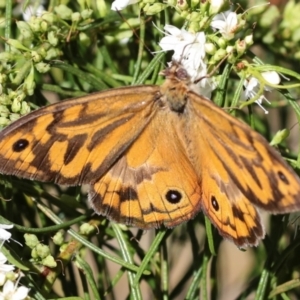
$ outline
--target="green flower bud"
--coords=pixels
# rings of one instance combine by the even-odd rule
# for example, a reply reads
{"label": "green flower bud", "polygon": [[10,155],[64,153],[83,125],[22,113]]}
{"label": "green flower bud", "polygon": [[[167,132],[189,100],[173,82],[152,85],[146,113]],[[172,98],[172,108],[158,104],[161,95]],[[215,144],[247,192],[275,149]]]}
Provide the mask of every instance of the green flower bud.
{"label": "green flower bud", "polygon": [[34,16],[32,16],[29,21],[28,23],[30,26],[33,32],[37,32],[36,33],[41,31],[41,19]]}
{"label": "green flower bud", "polygon": [[31,111],[30,107],[26,101],[22,101],[21,104],[20,114],[22,115],[26,115],[27,114]]}
{"label": "green flower bud", "polygon": [[245,42],[247,46],[249,46],[253,45],[253,34],[250,34],[245,37]]}
{"label": "green flower bud", "polygon": [[205,52],[208,54],[213,55],[215,54],[217,50],[215,45],[212,43],[205,43]]}
{"label": "green flower bud", "polygon": [[8,105],[10,105],[12,101],[11,100],[8,95],[7,95],[3,93],[0,95],[0,103],[5,106]]}
{"label": "green flower bud", "polygon": [[50,65],[43,62],[40,62],[36,64],[35,65],[36,70],[40,73],[45,73],[49,71],[51,67],[50,66]]}
{"label": "green flower bud", "polygon": [[226,49],[227,54],[228,53],[232,53],[233,52],[235,48],[232,46],[227,46]]}
{"label": "green flower bud", "polygon": [[46,11],[45,10],[42,14],[41,18],[45,21],[52,25],[53,23],[57,21],[57,16],[50,12]]}
{"label": "green flower bud", "polygon": [[18,21],[16,22],[18,29],[19,29],[21,34],[23,38],[24,39],[31,40],[33,37],[33,33],[30,27],[27,22],[22,21]]}
{"label": "green flower bud", "polygon": [[225,1],[223,0],[211,0],[210,3],[209,12],[209,16],[218,14],[220,12],[223,10],[223,6],[225,5]]}
{"label": "green flower bud", "polygon": [[177,8],[182,11],[186,10],[190,7],[189,6],[186,0],[180,0],[182,1],[177,1],[177,3],[176,8]]}
{"label": "green flower bud", "polygon": [[82,19],[85,20],[91,17],[91,16],[93,12],[93,10],[91,9],[86,9],[82,11],[81,14]]}
{"label": "green flower bud", "polygon": [[8,95],[9,99],[13,100],[13,99],[17,97],[17,95],[18,95],[16,91],[10,91]]}
{"label": "green flower bud", "polygon": [[32,51],[31,53],[31,57],[34,62],[38,62],[42,61],[43,57],[42,59],[42,56],[35,51]]}
{"label": "green flower bud", "polygon": [[80,234],[88,235],[94,231],[95,229],[95,227],[87,223],[83,223],[80,227],[80,231],[79,229]]}
{"label": "green flower bud", "polygon": [[46,258],[49,254],[50,256],[50,250],[48,246],[41,243],[40,243],[36,246],[36,250],[38,255],[41,259]]}
{"label": "green flower bud", "polygon": [[192,22],[195,21],[193,22],[198,22],[202,19],[201,15],[197,12],[193,12],[191,13],[190,13],[187,19],[188,20]]}
{"label": "green flower bud", "polygon": [[200,29],[199,22],[190,22],[190,24],[188,30],[190,32],[195,33],[200,31]]}
{"label": "green flower bud", "polygon": [[208,10],[210,3],[210,1],[209,0],[205,0],[203,1],[199,1],[200,3],[200,14],[203,15],[207,15]]}
{"label": "green flower bud", "polygon": [[53,31],[49,31],[47,35],[47,39],[51,45],[55,47],[58,43],[57,32]]}
{"label": "green flower bud", "polygon": [[12,271],[10,272],[5,273],[5,276],[7,280],[15,281],[18,277],[18,273],[17,275],[16,273]]}
{"label": "green flower bud", "polygon": [[220,48],[224,49],[226,48],[228,44],[226,40],[224,38],[220,37],[221,38],[218,38],[216,42],[217,42],[217,44]]}
{"label": "green flower bud", "polygon": [[11,108],[12,112],[16,113],[20,111],[21,107],[21,104],[18,98],[18,97],[13,100]]}
{"label": "green flower bud", "polygon": [[49,267],[50,268],[55,268],[57,265],[56,261],[55,261],[53,256],[49,255],[47,257],[42,260],[42,264],[45,266]]}
{"label": "green flower bud", "polygon": [[5,116],[10,112],[8,108],[6,108],[8,107],[4,105],[0,105],[0,113],[3,117],[5,114]]}
{"label": "green flower bud", "polygon": [[61,245],[59,249],[60,253],[66,250],[68,246],[66,243],[65,243]]}
{"label": "green flower bud", "polygon": [[43,32],[47,32],[48,30],[48,23],[46,21],[42,21],[40,24],[41,31]]}
{"label": "green flower bud", "polygon": [[218,49],[214,55],[213,56],[211,60],[210,59],[210,64],[214,64],[217,63],[224,58],[227,54],[226,50],[222,49]]}
{"label": "green flower bud", "polygon": [[8,125],[10,122],[6,117],[1,117],[0,115],[0,125],[2,128]]}
{"label": "green flower bud", "polygon": [[38,260],[39,258],[39,256],[38,256],[36,248],[33,248],[31,252],[31,256],[34,260]]}
{"label": "green flower bud", "polygon": [[91,40],[89,36],[85,33],[84,32],[80,32],[79,35],[80,44],[86,47],[90,46],[91,42]]}
{"label": "green flower bud", "polygon": [[39,47],[36,51],[42,58],[43,59],[46,57],[47,53],[44,47]]}
{"label": "green flower bud", "polygon": [[23,90],[25,94],[29,95],[33,95],[35,86],[36,86],[34,79],[34,69],[32,65],[29,73],[27,77],[25,78],[23,86]]}
{"label": "green flower bud", "polygon": [[167,5],[172,7],[176,6],[177,2],[177,0],[167,0]]}
{"label": "green flower bud", "polygon": [[19,119],[20,117],[20,115],[15,113],[11,113],[9,116],[9,118],[11,121],[12,122],[13,122]]}
{"label": "green flower bud", "polygon": [[270,143],[271,146],[273,146],[277,145],[281,143],[289,136],[290,132],[290,130],[288,129],[282,129],[284,130],[279,130],[274,136]]}
{"label": "green flower bud", "polygon": [[73,14],[72,12],[71,19],[72,21],[77,23],[78,22],[81,20],[81,16],[79,12],[74,12]]}
{"label": "green flower bud", "polygon": [[199,26],[200,24],[200,28],[205,28],[207,25],[209,21],[209,17],[205,17],[201,18],[200,22]]}
{"label": "green flower bud", "polygon": [[189,17],[189,12],[187,11],[182,11],[180,14],[181,18],[186,19],[190,18]]}
{"label": "green flower bud", "polygon": [[54,10],[57,14],[60,17],[65,20],[71,20],[72,15],[73,11],[65,5],[64,4],[60,4],[59,6],[54,7]]}
{"label": "green flower bud", "polygon": [[245,40],[237,40],[235,44],[236,46],[237,53],[240,55],[243,55],[247,49],[247,46]]}
{"label": "green flower bud", "polygon": [[53,239],[52,239],[55,245],[62,245],[64,241],[64,237],[63,233],[59,231],[60,232],[58,232],[54,235]]}
{"label": "green flower bud", "polygon": [[166,8],[168,6],[165,4],[160,3],[156,3],[152,5],[149,5],[146,9],[146,7],[145,5],[144,12],[148,15],[152,15],[157,14]]}
{"label": "green flower bud", "polygon": [[25,233],[24,235],[25,243],[28,247],[32,249],[34,248],[40,243],[36,235],[32,234]]}
{"label": "green flower bud", "polygon": [[54,59],[58,57],[62,54],[60,49],[56,48],[50,48],[47,52],[47,54],[45,58],[46,60],[50,60]]}

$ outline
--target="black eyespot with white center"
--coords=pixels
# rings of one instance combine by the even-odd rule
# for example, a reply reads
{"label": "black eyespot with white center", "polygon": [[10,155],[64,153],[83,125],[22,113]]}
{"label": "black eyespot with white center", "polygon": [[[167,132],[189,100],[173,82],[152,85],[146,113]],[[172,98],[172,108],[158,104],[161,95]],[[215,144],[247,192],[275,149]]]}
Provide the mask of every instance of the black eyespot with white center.
{"label": "black eyespot with white center", "polygon": [[289,183],[289,182],[285,175],[280,171],[277,172],[279,173],[277,173],[279,177],[279,179],[283,182],[288,185]]}
{"label": "black eyespot with white center", "polygon": [[213,207],[215,210],[215,211],[219,211],[219,205],[217,200],[214,195],[213,197],[212,195],[211,199],[211,203]]}
{"label": "black eyespot with white center", "polygon": [[15,152],[21,152],[27,148],[29,144],[29,141],[25,139],[20,139],[14,143],[12,147],[12,150]]}
{"label": "black eyespot with white center", "polygon": [[166,193],[165,197],[168,202],[172,204],[176,204],[180,202],[182,198],[182,194],[179,191],[175,190],[170,190]]}

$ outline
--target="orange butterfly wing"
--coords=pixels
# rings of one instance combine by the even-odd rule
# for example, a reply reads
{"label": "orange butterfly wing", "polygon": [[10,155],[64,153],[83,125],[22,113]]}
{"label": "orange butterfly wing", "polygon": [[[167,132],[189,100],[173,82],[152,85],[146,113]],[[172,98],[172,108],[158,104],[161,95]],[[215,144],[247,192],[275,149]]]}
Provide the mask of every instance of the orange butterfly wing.
{"label": "orange butterfly wing", "polygon": [[62,102],[48,106],[33,112],[26,116],[21,118],[0,132],[0,172],[30,179],[42,181],[53,181],[60,184],[75,185],[95,182],[107,171],[143,130],[152,117],[153,98],[158,88],[154,86],[141,86],[133,88],[122,88],[93,94],[88,96]]}
{"label": "orange butterfly wing", "polygon": [[191,122],[195,127],[191,134],[194,161],[193,166],[199,166],[198,173],[201,178],[201,183],[203,195],[202,200],[202,207],[204,212],[218,229],[221,235],[230,239],[239,246],[257,245],[259,240],[265,235],[257,207],[273,213],[285,213],[300,210],[300,179],[282,158],[277,151],[270,146],[266,140],[247,125],[230,116],[210,101],[202,98],[197,95],[190,93],[188,102],[191,110]]}
{"label": "orange butterfly wing", "polygon": [[157,227],[161,225],[172,227],[193,217],[201,208],[223,236],[230,239],[239,246],[256,245],[265,234],[256,206],[277,214],[300,210],[300,180],[275,150],[268,145],[267,141],[249,127],[229,115],[208,100],[191,92],[189,87],[190,83],[185,71],[176,64],[164,72],[167,78],[162,86],[144,86],[115,89],[52,105],[34,112],[18,120],[0,133],[0,172],[42,181],[53,181],[60,184],[75,185],[86,183],[91,185],[89,199],[96,212],[116,221],[144,228]]}
{"label": "orange butterfly wing", "polygon": [[195,172],[187,155],[184,142],[179,135],[184,119],[179,115],[170,112],[168,108],[161,110],[157,102],[156,113],[151,122],[134,142],[122,157],[92,189],[90,200],[95,210],[113,220],[142,228],[153,228],[162,225],[171,227],[190,219],[200,210],[201,198],[201,189]]}

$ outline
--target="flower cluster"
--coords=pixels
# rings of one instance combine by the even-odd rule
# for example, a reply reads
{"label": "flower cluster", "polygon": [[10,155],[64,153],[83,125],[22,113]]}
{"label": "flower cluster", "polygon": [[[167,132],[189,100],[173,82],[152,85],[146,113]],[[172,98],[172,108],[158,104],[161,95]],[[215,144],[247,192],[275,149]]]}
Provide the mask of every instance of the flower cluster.
{"label": "flower cluster", "polygon": [[5,40],[6,44],[10,49],[0,53],[0,127],[4,127],[9,123],[17,119],[21,116],[30,112],[30,106],[26,100],[33,95],[36,84],[35,77],[36,73],[44,74],[49,71],[51,67],[50,62],[59,59],[63,54],[61,50],[62,46],[66,44],[79,35],[80,41],[84,41],[85,46],[90,43],[88,35],[82,31],[78,32],[78,27],[84,27],[92,21],[91,17],[92,13],[92,9],[85,9],[80,12],[74,12],[64,4],[55,7],[53,12],[48,12],[41,4],[36,7],[30,5],[24,10],[22,15],[24,21],[17,21],[16,24],[20,34],[17,39],[10,38]]}
{"label": "flower cluster", "polygon": [[18,272],[19,273],[13,272],[16,268],[12,265],[7,263],[7,258],[1,250],[3,244],[11,238],[11,233],[6,229],[12,229],[14,225],[8,225],[0,224],[0,238],[1,242],[0,251],[0,300],[5,300],[9,299],[12,300],[16,300],[31,299],[28,297],[29,289],[24,286],[19,285],[19,281],[22,277],[22,273]]}
{"label": "flower cluster", "polygon": [[[230,10],[222,10],[227,8],[227,1],[217,0],[211,0],[198,5],[197,9],[201,11],[196,14],[196,10],[187,14],[183,12],[187,5],[186,1],[181,1],[180,7],[178,2],[172,4],[169,0],[167,5],[173,6],[186,20],[186,28],[180,28],[170,25],[165,25],[164,32],[165,37],[162,38],[159,45],[163,51],[174,51],[172,60],[181,63],[188,73],[192,82],[198,81],[192,88],[197,93],[210,98],[212,93],[217,87],[218,78],[216,74],[221,63],[226,60],[235,66],[239,64],[250,47],[253,43],[253,38],[252,33],[244,32],[245,22],[244,15]],[[258,77],[264,77],[267,82],[261,84],[261,80],[244,70],[242,74],[246,74],[246,78],[244,84],[245,89],[241,96],[241,100],[255,99],[257,104],[267,113],[269,112],[261,105],[263,100],[269,103],[263,94],[264,90],[269,91],[272,85],[278,85],[280,82],[280,78],[277,72],[261,72]],[[159,12],[162,8],[158,3],[152,3],[151,8],[142,1],[132,0],[125,1],[115,0],[112,5],[112,10],[119,10],[123,9],[128,5],[138,3],[145,13],[151,14]]]}

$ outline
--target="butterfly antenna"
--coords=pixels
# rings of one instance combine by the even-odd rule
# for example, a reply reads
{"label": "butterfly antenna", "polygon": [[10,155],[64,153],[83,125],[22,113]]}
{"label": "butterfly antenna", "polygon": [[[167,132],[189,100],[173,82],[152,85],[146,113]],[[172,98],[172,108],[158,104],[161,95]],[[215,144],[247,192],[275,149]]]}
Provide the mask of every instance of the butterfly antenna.
{"label": "butterfly antenna", "polygon": [[218,68],[219,70],[219,68],[224,61],[228,58],[231,53],[229,53],[225,55],[220,61],[213,69],[212,71],[204,76],[201,77],[194,82],[194,83],[198,83],[199,82],[205,78],[209,78],[215,73]]}
{"label": "butterfly antenna", "polygon": [[[150,53],[152,53],[149,47],[140,39],[140,35],[137,33],[136,29],[133,28],[129,23],[126,18],[122,15],[121,11],[120,11],[116,9],[116,11],[120,17],[128,26],[132,31],[134,35],[137,39],[143,43],[143,47]],[[145,24],[149,22],[152,18],[150,16],[149,18],[145,20],[143,18],[143,21]]]}

